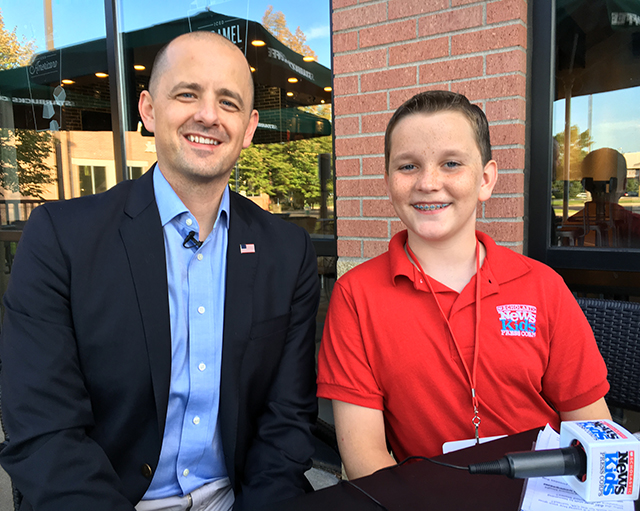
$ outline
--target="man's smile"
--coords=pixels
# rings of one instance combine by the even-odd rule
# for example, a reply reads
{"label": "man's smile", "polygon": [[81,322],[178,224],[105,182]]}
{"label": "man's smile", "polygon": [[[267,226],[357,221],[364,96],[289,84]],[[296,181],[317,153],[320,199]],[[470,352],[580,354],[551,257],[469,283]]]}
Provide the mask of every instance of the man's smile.
{"label": "man's smile", "polygon": [[208,145],[218,145],[220,142],[217,140],[211,138],[207,138],[202,136],[192,135],[187,135],[186,137],[190,142]]}

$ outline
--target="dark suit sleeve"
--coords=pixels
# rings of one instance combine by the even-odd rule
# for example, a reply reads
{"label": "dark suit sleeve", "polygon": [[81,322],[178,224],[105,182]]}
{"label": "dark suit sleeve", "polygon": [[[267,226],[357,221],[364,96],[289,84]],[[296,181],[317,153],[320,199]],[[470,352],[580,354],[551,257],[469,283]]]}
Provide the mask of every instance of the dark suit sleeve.
{"label": "dark suit sleeve", "polygon": [[[257,422],[257,432],[247,453],[242,480],[242,491],[237,494],[234,511],[245,511],[258,509],[263,505],[287,499],[312,489],[303,473],[311,467],[311,458],[313,451],[311,428],[317,416],[317,404],[315,380],[315,322],[319,298],[319,284],[316,255],[307,232],[302,232],[304,243],[299,236],[296,240],[303,248],[299,267],[287,267],[286,272],[297,272],[291,303],[289,320],[285,342],[275,376],[268,392],[266,404]],[[270,300],[269,295],[261,299]]]}
{"label": "dark suit sleeve", "polygon": [[[3,416],[10,441],[0,456],[1,463],[25,498],[24,508],[39,511],[133,511],[134,507],[123,495],[120,481],[104,451],[86,434],[94,425],[92,407],[81,368],[70,303],[70,282],[73,277],[67,254],[63,251],[47,208],[41,207],[33,212],[18,247],[9,287],[4,297],[5,312],[0,347]],[[82,243],[82,233],[78,233],[77,243]]]}

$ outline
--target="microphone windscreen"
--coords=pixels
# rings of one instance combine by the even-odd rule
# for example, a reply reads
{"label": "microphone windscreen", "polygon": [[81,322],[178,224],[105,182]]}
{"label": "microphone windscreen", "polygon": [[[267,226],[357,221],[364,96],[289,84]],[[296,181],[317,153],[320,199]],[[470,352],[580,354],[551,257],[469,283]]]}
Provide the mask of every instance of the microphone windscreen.
{"label": "microphone windscreen", "polygon": [[575,492],[588,502],[624,500],[636,500],[640,492],[640,480],[638,472],[640,468],[640,440],[621,426],[612,421],[603,419],[588,421],[567,421],[561,423],[560,447],[567,447],[577,440],[583,446],[587,459],[586,476],[583,481],[573,476],[565,476],[565,479]]}

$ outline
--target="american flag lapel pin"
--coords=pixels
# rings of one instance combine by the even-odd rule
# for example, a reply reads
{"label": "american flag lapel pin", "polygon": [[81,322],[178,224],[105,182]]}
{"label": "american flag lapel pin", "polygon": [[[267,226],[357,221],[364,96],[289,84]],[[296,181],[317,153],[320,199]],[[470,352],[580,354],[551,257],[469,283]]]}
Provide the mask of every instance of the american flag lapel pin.
{"label": "american flag lapel pin", "polygon": [[248,254],[255,253],[255,244],[240,244],[240,253],[243,254]]}

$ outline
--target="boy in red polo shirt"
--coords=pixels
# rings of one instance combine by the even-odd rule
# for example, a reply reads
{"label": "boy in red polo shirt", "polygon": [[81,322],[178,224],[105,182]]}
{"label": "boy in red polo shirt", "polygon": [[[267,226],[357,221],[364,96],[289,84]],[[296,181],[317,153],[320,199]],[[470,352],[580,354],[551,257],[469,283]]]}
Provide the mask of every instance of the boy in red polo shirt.
{"label": "boy in red polo shirt", "polygon": [[498,245],[488,236],[476,230],[476,206],[490,198],[498,174],[496,162],[492,160],[488,124],[483,111],[458,93],[431,91],[416,95],[401,106],[390,119],[385,136],[385,178],[391,203],[408,229],[393,236],[387,252],[352,269],[335,284],[327,317],[319,358],[318,397],[332,399],[338,443],[348,477],[360,477],[395,463],[387,448],[387,440],[397,460],[413,455],[433,456],[442,453],[443,443],[516,433],[549,423],[558,429],[561,420],[611,418],[603,397],[608,390],[605,367],[587,320],[561,278],[547,266]]}

